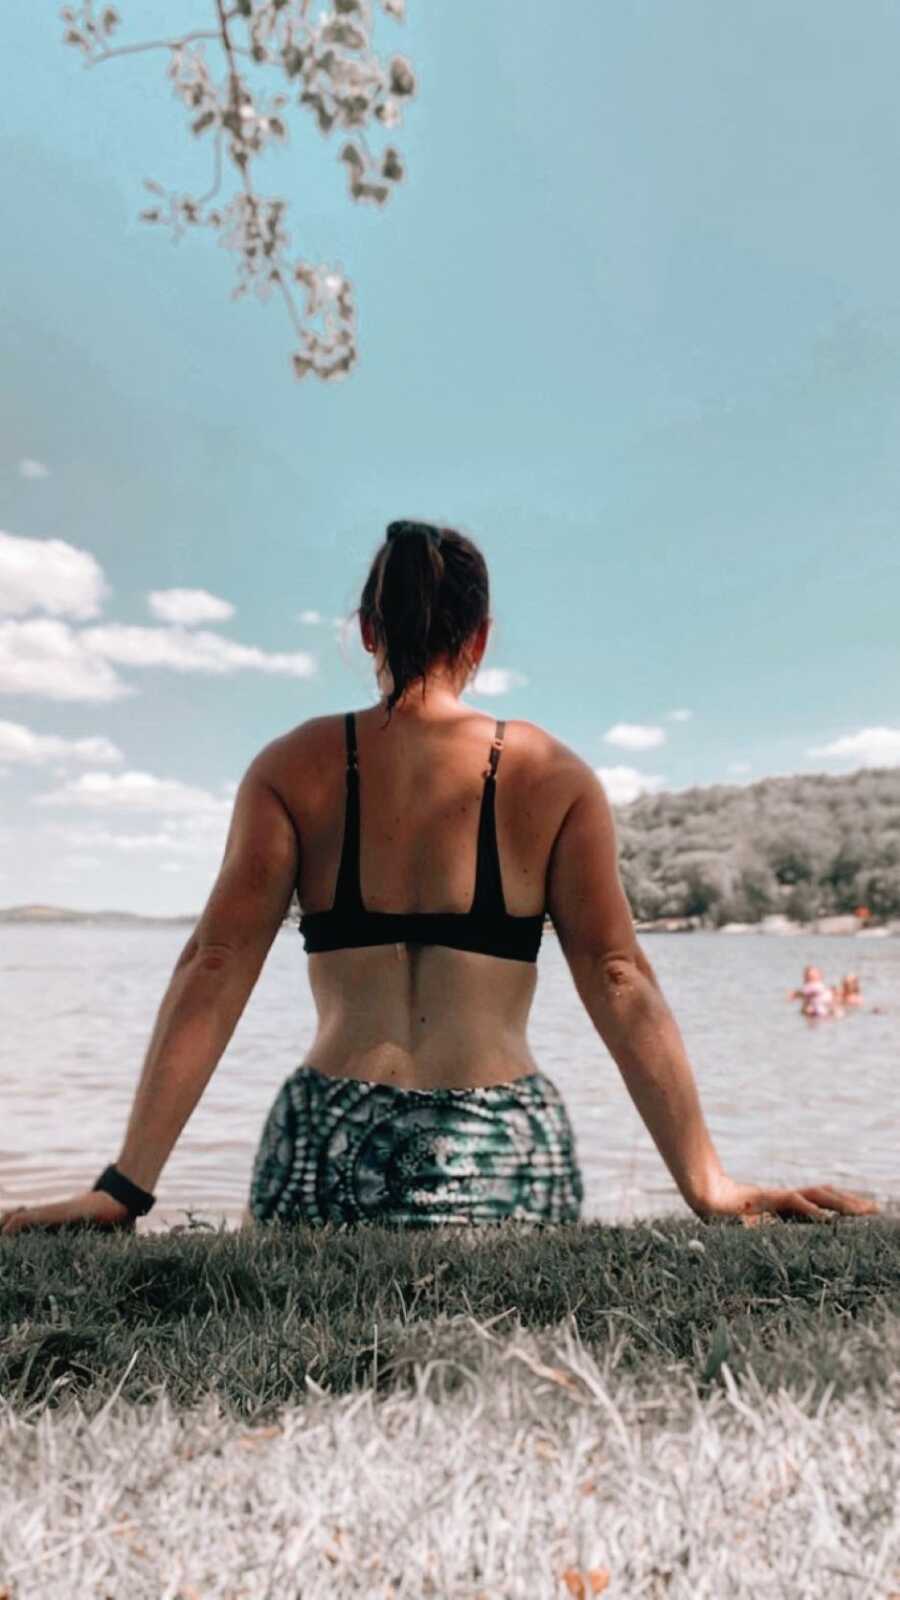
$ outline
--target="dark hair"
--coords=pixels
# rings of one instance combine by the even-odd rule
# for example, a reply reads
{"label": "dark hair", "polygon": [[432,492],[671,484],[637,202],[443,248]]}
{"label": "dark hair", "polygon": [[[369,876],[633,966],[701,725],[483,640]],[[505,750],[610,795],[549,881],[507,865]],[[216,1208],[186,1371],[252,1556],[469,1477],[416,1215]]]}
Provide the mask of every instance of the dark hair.
{"label": "dark hair", "polygon": [[489,581],[485,559],[473,541],[455,530],[426,523],[398,521],[388,525],[385,541],[377,552],[364,586],[358,611],[361,619],[371,626],[377,648],[383,649],[394,683],[387,700],[388,722],[393,708],[411,683],[424,678],[432,661],[443,657],[452,665],[459,660],[463,647],[489,614]]}

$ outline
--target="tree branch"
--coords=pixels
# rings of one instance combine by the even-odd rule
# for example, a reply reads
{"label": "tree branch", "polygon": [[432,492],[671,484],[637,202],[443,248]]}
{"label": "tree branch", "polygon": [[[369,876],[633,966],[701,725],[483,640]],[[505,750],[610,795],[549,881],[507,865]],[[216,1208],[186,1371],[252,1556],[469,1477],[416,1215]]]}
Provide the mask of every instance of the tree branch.
{"label": "tree branch", "polygon": [[[175,39],[151,41],[106,49],[86,60],[85,65],[91,67],[100,62],[120,56],[157,49],[176,49],[187,43],[202,40],[218,41],[221,37],[220,31],[212,30],[197,30]],[[236,52],[252,59],[252,51],[235,46]],[[229,19],[239,14],[236,10],[228,14]]]}
{"label": "tree branch", "polygon": [[[62,6],[66,42],[84,52],[87,66],[116,57],[162,49],[171,52],[167,75],[189,115],[193,136],[214,131],[214,162],[211,187],[198,198],[166,190],[157,182],[145,180],[145,187],[168,202],[141,212],[143,222],[170,224],[176,241],[188,226],[210,226],[219,232],[220,242],[238,255],[238,281],[231,298],[242,296],[251,285],[263,301],[278,287],[300,347],[291,356],[296,378],[313,373],[326,381],[349,373],[357,357],[352,285],[341,270],[286,256],[290,241],[284,226],[285,201],[256,193],[251,176],[251,162],[273,142],[288,139],[283,108],[290,98],[313,115],[323,136],[337,125],[350,135],[339,152],[352,200],[382,205],[406,173],[398,151],[390,144],[379,158],[370,150],[364,130],[372,118],[389,130],[400,121],[402,102],[417,92],[412,65],[401,55],[382,62],[372,48],[373,6],[370,0],[337,0],[313,22],[311,0],[212,1],[218,27],[196,28],[178,37],[110,47],[109,38],[121,22],[118,6],[108,5],[96,14],[93,0]],[[288,93],[257,95],[239,69],[238,58],[280,66],[288,81]],[[227,155],[240,174],[240,187],[226,203],[210,207],[223,185],[227,133]],[[216,80],[200,46],[206,40],[221,45],[227,68],[226,81]],[[235,42],[230,26],[238,20],[246,24],[249,49]],[[402,21],[404,0],[381,0],[381,9]],[[297,284],[306,292],[305,308],[299,310],[292,291]]]}

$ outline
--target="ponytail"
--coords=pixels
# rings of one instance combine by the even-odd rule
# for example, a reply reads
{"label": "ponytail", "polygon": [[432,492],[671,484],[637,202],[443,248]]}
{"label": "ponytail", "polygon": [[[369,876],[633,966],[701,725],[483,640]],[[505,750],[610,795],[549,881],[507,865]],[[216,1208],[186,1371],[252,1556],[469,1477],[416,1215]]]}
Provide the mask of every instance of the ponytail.
{"label": "ponytail", "polygon": [[389,523],[384,543],[377,553],[363,590],[358,613],[371,627],[378,647],[383,649],[394,685],[386,701],[389,722],[394,707],[414,681],[425,680],[431,663],[440,656],[455,664],[463,648],[489,613],[488,573],[483,556],[471,540],[453,530],[419,522],[402,521]]}

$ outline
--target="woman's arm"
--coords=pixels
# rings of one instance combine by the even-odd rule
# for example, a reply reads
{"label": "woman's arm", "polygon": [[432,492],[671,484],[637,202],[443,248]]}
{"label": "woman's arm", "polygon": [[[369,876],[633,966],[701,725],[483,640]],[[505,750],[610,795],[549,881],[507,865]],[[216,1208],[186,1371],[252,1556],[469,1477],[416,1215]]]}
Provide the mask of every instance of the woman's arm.
{"label": "woman's arm", "polygon": [[765,1210],[823,1218],[828,1211],[865,1212],[878,1210],[870,1201],[824,1186],[803,1190],[775,1190],[734,1182],[725,1174],[705,1122],[694,1077],[679,1031],[651,967],[636,941],[631,913],[619,877],[614,819],[602,787],[588,765],[576,759],[575,794],[553,847],[548,876],[547,903],[580,998],[620,1070],[626,1087],[687,1204],[701,1216],[757,1214]]}
{"label": "woman's arm", "polygon": [[[157,1015],[116,1166],[142,1189],[152,1190],[179,1136],[202,1095],[235,1029],[287,910],[297,878],[300,851],[291,817],[268,778],[271,765],[267,748],[248,767],[236,795],[222,864],[202,915],[175,966]],[[17,1210],[2,1231],[17,1231],[24,1226],[57,1224],[114,1212],[120,1203],[90,1189],[73,1200]]]}

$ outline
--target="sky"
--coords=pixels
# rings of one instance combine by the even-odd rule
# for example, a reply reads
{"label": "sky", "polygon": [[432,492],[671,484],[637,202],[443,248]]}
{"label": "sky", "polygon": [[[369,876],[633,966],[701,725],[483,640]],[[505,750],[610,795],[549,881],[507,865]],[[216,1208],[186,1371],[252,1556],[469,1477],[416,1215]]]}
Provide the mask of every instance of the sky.
{"label": "sky", "polygon": [[[34,902],[179,915],[201,910],[218,869],[237,781],[260,748],[304,719],[374,703],[377,688],[351,616],[387,521],[414,516],[461,528],[483,548],[491,574],[493,629],[481,671],[465,697],[485,713],[544,725],[593,766],[617,805],[647,793],[789,773],[900,765],[900,103],[900,10],[883,0],[855,9],[841,0],[633,0],[626,6],[409,0],[405,22],[378,11],[375,48],[410,60],[418,82],[398,127],[368,132],[371,149],[396,144],[408,171],[384,208],[353,204],[338,156],[345,134],[324,138],[301,106],[286,107],[289,141],[254,164],[256,189],[285,198],[292,252],[347,273],[357,302],[358,365],[339,383],[292,376],[292,333],[283,304],[231,298],[236,262],[205,230],[180,239],[140,222],[147,178],[196,196],[210,185],[212,147],[192,137],[159,49],[85,67],[51,4],[13,7],[4,19],[8,72],[1,129],[5,210],[0,306],[0,906]],[[210,0],[121,2],[120,45],[209,24]],[[275,93],[285,80],[267,67],[249,81]]]}

